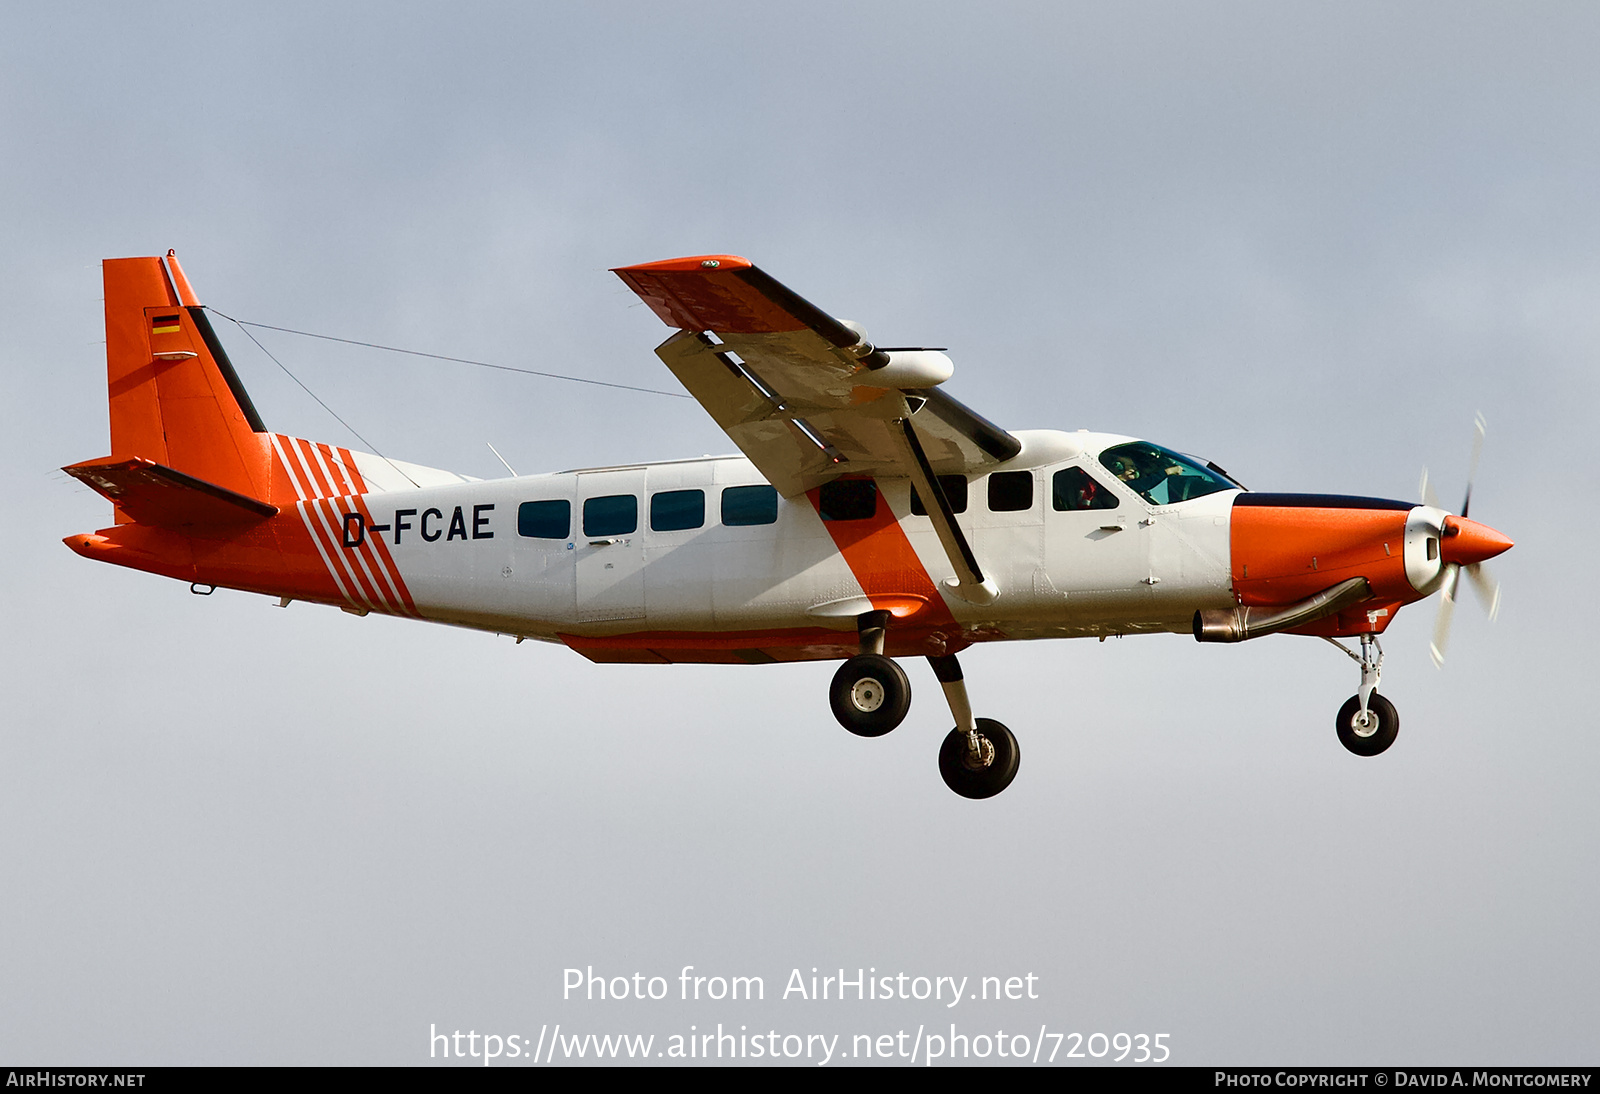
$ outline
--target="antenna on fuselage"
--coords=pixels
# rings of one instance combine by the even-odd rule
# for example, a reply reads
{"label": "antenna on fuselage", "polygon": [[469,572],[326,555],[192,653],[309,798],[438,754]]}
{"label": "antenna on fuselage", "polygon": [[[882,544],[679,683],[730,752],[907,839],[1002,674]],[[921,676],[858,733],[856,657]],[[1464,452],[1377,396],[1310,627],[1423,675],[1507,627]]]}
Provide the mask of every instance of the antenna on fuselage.
{"label": "antenna on fuselage", "polygon": [[487,446],[496,457],[506,468],[510,473],[513,478],[519,477],[517,473],[505,459],[491,443],[486,441]]}

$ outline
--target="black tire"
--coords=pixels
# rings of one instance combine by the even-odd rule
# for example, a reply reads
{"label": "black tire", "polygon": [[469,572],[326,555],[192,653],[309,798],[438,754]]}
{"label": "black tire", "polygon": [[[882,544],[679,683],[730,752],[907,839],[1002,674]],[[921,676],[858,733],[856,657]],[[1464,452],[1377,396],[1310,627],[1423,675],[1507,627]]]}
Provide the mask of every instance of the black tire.
{"label": "black tire", "polygon": [[830,703],[835,717],[844,728],[857,736],[876,737],[889,733],[903,721],[909,709],[911,694],[909,679],[903,669],[891,658],[875,654],[861,654],[847,660],[836,673],[830,688]]}
{"label": "black tire", "polygon": [[1370,697],[1368,707],[1369,719],[1375,720],[1375,725],[1361,726],[1357,721],[1360,705],[1358,696],[1353,696],[1341,707],[1336,724],[1338,737],[1342,745],[1353,754],[1361,756],[1374,756],[1383,752],[1392,745],[1398,733],[1399,721],[1396,707],[1386,699],[1375,692]]}
{"label": "black tire", "polygon": [[1020,750],[1014,735],[1006,726],[992,719],[976,718],[976,726],[979,734],[994,746],[994,757],[987,767],[973,768],[968,766],[968,734],[961,728],[953,729],[946,737],[940,750],[939,761],[940,773],[948,787],[957,794],[970,799],[985,799],[999,794],[1013,782],[1019,768]]}

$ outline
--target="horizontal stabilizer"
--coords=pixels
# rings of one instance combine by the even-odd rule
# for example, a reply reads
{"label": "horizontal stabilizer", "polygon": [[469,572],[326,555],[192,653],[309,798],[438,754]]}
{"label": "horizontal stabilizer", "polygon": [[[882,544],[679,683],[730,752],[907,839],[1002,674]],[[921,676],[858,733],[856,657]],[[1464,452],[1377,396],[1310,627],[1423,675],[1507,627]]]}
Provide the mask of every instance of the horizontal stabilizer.
{"label": "horizontal stabilizer", "polygon": [[123,458],[111,457],[70,465],[62,469],[113,502],[121,510],[136,522],[168,527],[231,525],[254,522],[276,515],[277,507],[140,457]]}

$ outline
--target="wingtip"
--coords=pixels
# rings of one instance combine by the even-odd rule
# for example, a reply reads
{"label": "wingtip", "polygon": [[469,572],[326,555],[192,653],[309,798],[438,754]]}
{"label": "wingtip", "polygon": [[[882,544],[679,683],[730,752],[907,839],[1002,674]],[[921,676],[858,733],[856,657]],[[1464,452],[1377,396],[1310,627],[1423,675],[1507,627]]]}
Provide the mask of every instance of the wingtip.
{"label": "wingtip", "polygon": [[725,254],[690,256],[634,265],[612,268],[611,272],[619,274],[637,272],[683,272],[687,271],[739,269],[751,268],[753,264],[743,257]]}

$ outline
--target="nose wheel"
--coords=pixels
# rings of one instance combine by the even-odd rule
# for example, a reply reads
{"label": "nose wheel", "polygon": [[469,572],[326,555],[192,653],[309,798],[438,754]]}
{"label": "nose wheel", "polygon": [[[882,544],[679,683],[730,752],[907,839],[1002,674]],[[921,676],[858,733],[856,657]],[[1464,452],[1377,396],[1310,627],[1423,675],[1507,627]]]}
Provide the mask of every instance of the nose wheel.
{"label": "nose wheel", "polygon": [[1396,738],[1399,726],[1398,714],[1393,704],[1376,691],[1380,679],[1383,656],[1381,647],[1374,634],[1361,634],[1361,651],[1358,655],[1332,638],[1326,639],[1361,666],[1361,683],[1357,695],[1351,697],[1341,708],[1336,719],[1336,729],[1340,742],[1348,751],[1361,756],[1375,756],[1389,748]]}
{"label": "nose wheel", "polygon": [[1369,698],[1365,712],[1361,708],[1361,696],[1353,696],[1343,705],[1337,717],[1336,728],[1340,742],[1349,751],[1360,756],[1375,756],[1389,748],[1396,738],[1399,726],[1398,714],[1394,705],[1381,695],[1373,693]]}

